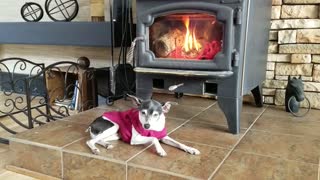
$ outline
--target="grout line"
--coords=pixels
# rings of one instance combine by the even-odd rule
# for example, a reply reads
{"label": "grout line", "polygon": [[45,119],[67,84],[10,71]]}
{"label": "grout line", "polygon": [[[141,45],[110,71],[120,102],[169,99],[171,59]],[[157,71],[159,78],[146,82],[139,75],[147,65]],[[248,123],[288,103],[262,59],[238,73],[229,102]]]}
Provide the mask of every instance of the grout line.
{"label": "grout line", "polygon": [[83,137],[81,138],[80,138],[65,145],[61,147],[63,149],[68,146],[76,142],[81,141],[81,140],[86,138],[87,137]]}
{"label": "grout line", "polygon": [[318,171],[318,180],[320,180],[320,156],[319,158]]}
{"label": "grout line", "polygon": [[189,119],[186,119],[174,117],[166,117],[166,119],[171,119],[179,121],[185,121]]}
{"label": "grout line", "polygon": [[60,151],[61,155],[61,176],[63,180],[64,178],[64,169],[63,156],[63,151]]}
{"label": "grout line", "polygon": [[128,167],[129,165],[128,164],[131,160],[135,158],[141,154],[152,146],[154,145],[152,144],[149,145],[145,148],[140,151],[131,157],[127,160],[125,161],[126,169],[126,180],[128,179]]}
{"label": "grout line", "polygon": [[128,180],[128,164],[126,162],[126,180]]}
{"label": "grout line", "polygon": [[172,134],[172,133],[189,122],[194,118],[200,114],[207,110],[216,104],[216,102],[214,103],[198,113],[193,116],[177,127],[169,132],[168,135]]}
{"label": "grout line", "polygon": [[149,145],[140,151],[136,154],[131,157],[127,160],[125,161],[126,165],[127,165],[129,161],[130,161],[139,155],[152,146],[152,144]]}
{"label": "grout line", "polygon": [[61,151],[63,149],[60,147],[55,146],[39,143],[31,141],[25,140],[14,138],[10,138],[10,141],[18,143],[22,143],[23,144],[36,146],[49,149],[53,150],[57,150]]}
{"label": "grout line", "polygon": [[220,169],[224,163],[231,154],[235,149],[241,141],[246,135],[254,125],[256,122],[262,115],[266,110],[268,108],[265,108],[260,114],[249,127],[245,132],[241,138],[240,136],[240,138],[231,149],[223,159],[217,167],[209,177],[208,179],[212,179],[214,176]]}

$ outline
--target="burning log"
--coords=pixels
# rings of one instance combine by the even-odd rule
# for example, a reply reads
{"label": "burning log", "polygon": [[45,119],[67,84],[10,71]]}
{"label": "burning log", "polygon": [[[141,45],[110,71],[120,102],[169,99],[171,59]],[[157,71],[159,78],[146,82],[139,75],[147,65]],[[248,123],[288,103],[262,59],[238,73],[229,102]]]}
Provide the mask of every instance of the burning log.
{"label": "burning log", "polygon": [[183,47],[184,35],[179,29],[175,29],[165,34],[157,39],[153,42],[153,50],[156,56],[159,57],[166,57],[173,51],[178,47]]}

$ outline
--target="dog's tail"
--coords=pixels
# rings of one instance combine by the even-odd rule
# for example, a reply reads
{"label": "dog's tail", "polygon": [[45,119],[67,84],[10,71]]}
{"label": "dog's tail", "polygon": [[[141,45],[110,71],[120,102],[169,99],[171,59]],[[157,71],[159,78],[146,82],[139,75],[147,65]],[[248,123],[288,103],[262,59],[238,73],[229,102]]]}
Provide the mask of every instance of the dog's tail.
{"label": "dog's tail", "polygon": [[90,126],[84,131],[87,132],[91,131],[91,126]]}

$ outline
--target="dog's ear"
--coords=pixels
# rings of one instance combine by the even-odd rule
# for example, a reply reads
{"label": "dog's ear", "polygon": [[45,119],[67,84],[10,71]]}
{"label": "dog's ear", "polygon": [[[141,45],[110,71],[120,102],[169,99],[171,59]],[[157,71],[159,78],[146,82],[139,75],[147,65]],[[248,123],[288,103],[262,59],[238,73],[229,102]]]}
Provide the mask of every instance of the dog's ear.
{"label": "dog's ear", "polygon": [[169,102],[164,103],[164,105],[162,105],[162,109],[164,113],[168,113],[171,107],[171,105],[178,105],[178,103],[177,102],[173,102],[167,101]]}
{"label": "dog's ear", "polygon": [[133,101],[134,105],[139,106],[142,102],[143,101],[139,98],[135,96],[128,94],[127,93],[128,98],[129,96],[132,101]]}

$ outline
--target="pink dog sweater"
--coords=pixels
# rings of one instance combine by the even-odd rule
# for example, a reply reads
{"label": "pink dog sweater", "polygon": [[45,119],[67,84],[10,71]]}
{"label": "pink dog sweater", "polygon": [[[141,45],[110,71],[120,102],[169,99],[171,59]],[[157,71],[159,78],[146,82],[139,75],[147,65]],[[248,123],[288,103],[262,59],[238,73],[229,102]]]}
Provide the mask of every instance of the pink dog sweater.
{"label": "pink dog sweater", "polygon": [[138,133],[143,136],[148,137],[154,137],[158,139],[160,139],[164,138],[167,134],[167,130],[165,127],[162,131],[148,130],[144,129],[139,119],[139,112],[137,109],[133,108],[126,111],[119,112],[119,111],[106,112],[103,114],[103,118],[104,117],[115,123],[119,125],[119,133],[121,137],[122,140],[127,143],[130,143],[132,135],[132,125]]}

